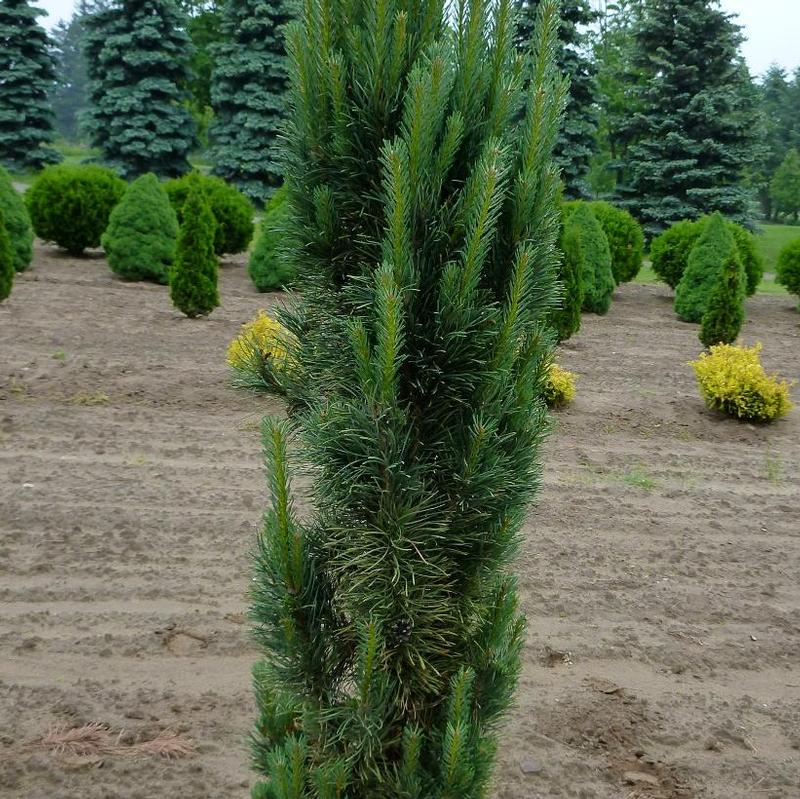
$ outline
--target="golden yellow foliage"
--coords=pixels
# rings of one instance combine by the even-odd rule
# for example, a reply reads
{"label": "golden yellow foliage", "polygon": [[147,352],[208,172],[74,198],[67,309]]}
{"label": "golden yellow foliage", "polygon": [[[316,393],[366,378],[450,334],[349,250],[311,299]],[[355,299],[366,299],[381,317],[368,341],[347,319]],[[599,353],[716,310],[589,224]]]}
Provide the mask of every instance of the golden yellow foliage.
{"label": "golden yellow foliage", "polygon": [[790,400],[790,389],[793,384],[774,375],[767,375],[760,361],[761,343],[751,346],[721,344],[711,347],[709,352],[701,354],[698,360],[691,362],[703,397],[708,407],[742,420],[761,422],[773,421],[789,412],[793,406]]}
{"label": "golden yellow foliage", "polygon": [[568,405],[574,398],[576,391],[576,385],[577,376],[573,373],[564,369],[557,364],[553,363],[549,368],[547,378],[545,385],[544,397],[548,406],[552,408],[562,407]]}

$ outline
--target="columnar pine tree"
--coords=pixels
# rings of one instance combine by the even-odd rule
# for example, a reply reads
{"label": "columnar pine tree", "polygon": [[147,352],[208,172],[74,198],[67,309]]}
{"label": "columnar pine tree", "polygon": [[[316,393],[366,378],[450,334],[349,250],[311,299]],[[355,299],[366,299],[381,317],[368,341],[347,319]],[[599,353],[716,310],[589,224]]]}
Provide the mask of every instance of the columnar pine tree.
{"label": "columnar pine tree", "polygon": [[707,348],[721,343],[730,344],[736,342],[745,317],[745,287],[743,283],[744,274],[738,252],[734,244],[727,253],[717,280],[710,293],[708,307],[701,321],[700,340]]}
{"label": "columnar pine tree", "polygon": [[[597,149],[596,138],[598,119],[597,100],[598,90],[595,68],[587,53],[587,27],[597,21],[597,14],[587,0],[562,0],[559,36],[558,66],[570,81],[569,96],[563,119],[563,125],[555,151],[565,185],[565,196],[573,199],[587,197],[591,194],[587,179],[591,159]],[[541,0],[517,0],[519,17],[516,39],[521,52],[526,52],[535,33],[535,23]]]}
{"label": "columnar pine tree", "polygon": [[93,145],[101,149],[104,160],[129,179],[151,171],[160,176],[176,176],[189,170],[187,156],[195,140],[194,124],[184,104],[185,94],[181,88],[188,79],[187,64],[193,50],[186,31],[186,19],[173,0],[118,0],[111,8],[85,17],[87,31],[85,49],[90,82],[90,109],[87,122]]}
{"label": "columnar pine tree", "polygon": [[742,182],[743,173],[752,158],[752,138],[755,125],[755,110],[750,103],[750,79],[738,50],[742,39],[740,30],[718,6],[718,0],[657,0],[646,4],[636,35],[635,65],[646,79],[634,89],[634,100],[641,110],[630,117],[622,132],[631,144],[626,153],[628,186],[619,188],[630,209],[651,235],[682,219],[694,219],[717,210],[738,222],[748,221],[748,197]]}
{"label": "columnar pine tree", "polygon": [[268,198],[272,189],[282,182],[277,145],[277,138],[284,111],[287,82],[284,28],[297,14],[297,0],[228,0],[225,5],[223,31],[230,40],[218,46],[215,53],[216,61],[212,82],[212,102],[216,117],[211,133],[214,145],[211,155],[214,173],[235,184],[256,203],[263,204]]}
{"label": "columnar pine tree", "polygon": [[[290,260],[299,267],[300,302],[280,315],[300,345],[289,347],[283,371],[291,416],[264,426],[272,504],[257,546],[253,615],[265,656],[255,671],[259,712],[254,751],[255,768],[265,776],[252,795],[262,798],[369,799],[484,798],[493,767],[496,728],[514,693],[524,632],[514,579],[508,571],[528,505],[539,483],[539,446],[548,424],[541,391],[552,352],[546,320],[555,302],[558,174],[550,159],[565,90],[553,64],[559,14],[555,1],[544,3],[526,99],[523,60],[514,54],[514,0],[461,0],[451,25],[442,0],[334,0],[305,4],[304,17],[288,34],[292,81],[287,135]],[[294,436],[312,472],[313,512],[301,518],[293,508],[287,459]],[[520,128],[513,123],[524,102],[528,108]]]}
{"label": "columnar pine tree", "polygon": [[45,145],[53,138],[53,116],[49,96],[55,81],[54,60],[49,50],[49,40],[43,28],[37,24],[37,17],[43,14],[42,10],[31,6],[27,0],[4,0],[0,5],[0,164],[16,168],[40,168],[43,164],[58,162],[58,155]]}

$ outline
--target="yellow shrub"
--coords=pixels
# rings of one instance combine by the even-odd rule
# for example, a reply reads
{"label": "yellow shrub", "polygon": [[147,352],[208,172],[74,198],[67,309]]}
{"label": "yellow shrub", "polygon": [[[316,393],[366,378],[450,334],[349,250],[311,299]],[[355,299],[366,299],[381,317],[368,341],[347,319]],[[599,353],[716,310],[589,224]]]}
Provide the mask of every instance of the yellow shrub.
{"label": "yellow shrub", "polygon": [[549,407],[554,408],[562,407],[568,405],[574,398],[576,391],[575,385],[577,378],[575,374],[566,370],[554,363],[550,365],[545,385],[544,396],[546,402]]}
{"label": "yellow shrub", "polygon": [[758,422],[768,422],[783,416],[793,407],[789,397],[790,382],[766,374],[760,362],[759,354],[763,346],[759,343],[750,348],[739,345],[720,344],[710,348],[710,352],[701,354],[698,360],[690,363],[695,372],[702,395],[708,407],[739,419]]}
{"label": "yellow shrub", "polygon": [[292,363],[291,351],[297,343],[294,335],[262,310],[252,321],[243,325],[240,333],[230,344],[227,351],[227,361],[230,366],[246,378],[245,383],[250,387],[256,388],[263,383],[274,386],[276,374],[285,371]]}

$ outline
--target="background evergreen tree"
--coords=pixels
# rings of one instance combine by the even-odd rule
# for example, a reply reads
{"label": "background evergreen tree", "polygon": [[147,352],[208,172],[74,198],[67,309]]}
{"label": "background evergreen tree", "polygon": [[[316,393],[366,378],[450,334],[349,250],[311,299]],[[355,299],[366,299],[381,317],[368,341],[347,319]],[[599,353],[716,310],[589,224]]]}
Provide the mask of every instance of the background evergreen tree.
{"label": "background evergreen tree", "polygon": [[214,239],[216,224],[209,201],[199,181],[194,179],[190,188],[187,199],[182,211],[182,221],[179,231],[175,263],[169,274],[170,295],[174,306],[191,318],[209,314],[219,305],[218,282],[218,262],[214,250]]}
{"label": "background evergreen tree", "polygon": [[54,138],[53,115],[49,96],[55,81],[55,70],[48,37],[43,28],[37,24],[37,17],[43,14],[42,10],[31,6],[27,0],[4,0],[0,5],[0,163],[15,169],[40,168],[43,164],[56,162],[60,159],[56,152],[45,145]]}
{"label": "background evergreen tree", "polygon": [[212,85],[212,102],[216,117],[211,133],[214,144],[211,155],[214,173],[235,184],[256,203],[263,204],[282,181],[277,144],[277,139],[284,111],[287,82],[284,28],[296,15],[296,0],[228,0],[223,9],[223,31],[228,41],[218,46]]}
{"label": "background evergreen tree", "polygon": [[5,215],[1,207],[0,210],[0,303],[10,296],[15,276],[14,259],[11,240],[5,224]]}
{"label": "background evergreen tree", "polygon": [[[257,549],[253,615],[265,656],[255,671],[259,711],[253,760],[265,779],[253,791],[258,799],[307,796],[355,798],[485,797],[494,761],[496,728],[514,693],[523,636],[514,580],[508,571],[526,510],[538,483],[540,442],[548,425],[542,390],[552,351],[546,320],[555,303],[558,173],[549,159],[558,131],[563,86],[552,64],[558,24],[557,5],[547,2],[524,121],[514,125],[525,77],[514,47],[514,0],[460,2],[451,27],[443,0],[306,3],[303,24],[291,27],[288,40],[293,62],[290,123],[287,131],[290,262],[298,267],[300,302],[282,310],[281,319],[299,344],[289,348],[285,378],[291,420],[267,422],[265,434],[272,505]],[[293,511],[287,466],[288,435],[298,436],[303,462],[313,467],[313,513],[300,520]]]}
{"label": "background evergreen tree", "polygon": [[748,195],[742,183],[743,174],[752,159],[756,109],[751,106],[750,79],[738,50],[742,39],[739,28],[718,8],[717,0],[655,0],[644,5],[644,13],[636,31],[634,63],[645,79],[635,87],[634,98],[640,108],[623,127],[623,134],[630,143],[626,155],[628,185],[621,190],[627,205],[651,235],[682,219],[692,219],[717,210],[738,222],[748,222]]}
{"label": "background evergreen tree", "polygon": [[189,169],[187,156],[195,140],[195,128],[185,104],[186,94],[181,88],[188,82],[188,61],[192,54],[192,46],[186,31],[187,20],[173,0],[118,0],[108,9],[86,17],[85,24],[87,29],[85,51],[90,81],[90,108],[87,123],[93,145],[100,149],[104,160],[128,179],[150,171],[162,177],[182,174]]}
{"label": "background evergreen tree", "polygon": [[[556,150],[556,156],[565,186],[565,196],[572,199],[587,197],[592,193],[587,180],[591,160],[597,149],[596,138],[598,119],[597,101],[598,91],[595,66],[589,55],[587,28],[599,18],[588,0],[562,0],[559,39],[558,65],[570,82],[569,97]],[[518,0],[517,45],[522,52],[527,51],[534,34],[535,22],[541,0]]]}

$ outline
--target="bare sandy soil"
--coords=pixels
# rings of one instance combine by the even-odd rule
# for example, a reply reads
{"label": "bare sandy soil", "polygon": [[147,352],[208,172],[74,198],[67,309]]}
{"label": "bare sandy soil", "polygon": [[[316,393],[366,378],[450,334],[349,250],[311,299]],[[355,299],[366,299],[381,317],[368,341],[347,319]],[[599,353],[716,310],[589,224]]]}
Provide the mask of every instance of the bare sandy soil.
{"label": "bare sandy soil", "polygon": [[[35,263],[0,310],[0,795],[5,799],[245,799],[250,781],[246,739],[254,715],[248,674],[257,654],[248,640],[245,618],[249,551],[265,500],[257,420],[278,406],[229,389],[223,352],[241,322],[275,301],[254,292],[239,261],[227,264],[221,275],[222,306],[207,320],[188,321],[173,313],[165,288],[115,280],[100,257],[72,261],[51,248],[38,247]],[[581,375],[576,403],[557,417],[557,428],[548,445],[544,491],[528,523],[519,571],[529,629],[519,700],[502,737],[494,799],[690,799],[797,799],[800,786],[800,409],[770,428],[757,428],[717,417],[703,409],[687,361],[700,351],[695,328],[675,321],[665,288],[626,285],[607,318],[588,317],[580,337],[563,347],[562,362]],[[794,378],[800,373],[800,318],[786,298],[760,297],[749,301],[745,340],[764,339],[766,365]],[[55,727],[72,728],[91,722],[109,725],[117,749],[92,758],[50,752],[38,742]],[[125,758],[125,747],[169,731],[192,739],[198,752],[191,759]]]}

